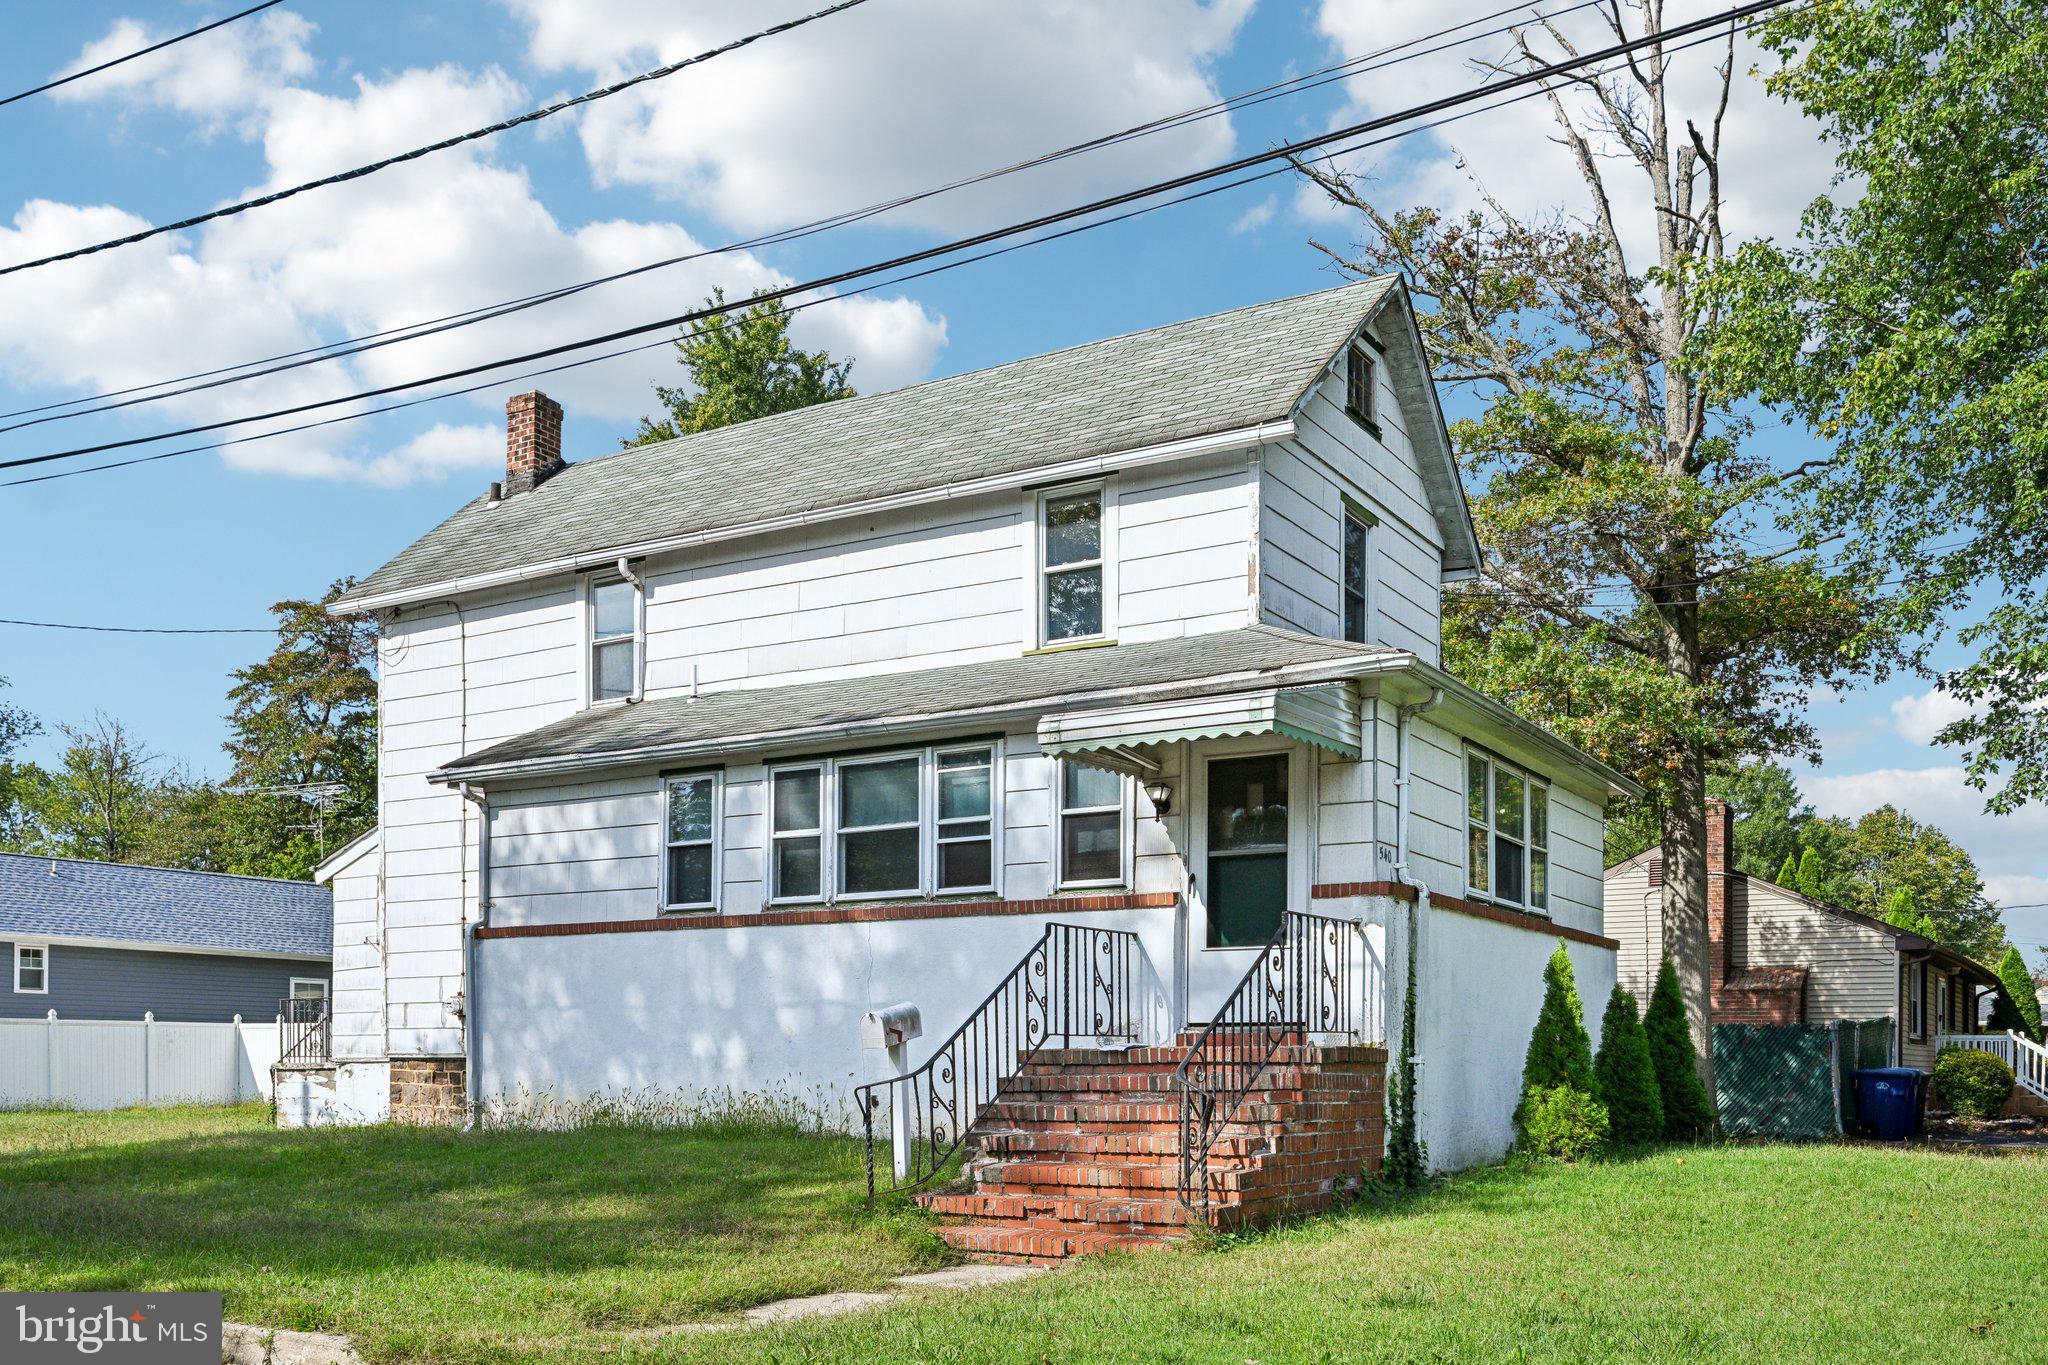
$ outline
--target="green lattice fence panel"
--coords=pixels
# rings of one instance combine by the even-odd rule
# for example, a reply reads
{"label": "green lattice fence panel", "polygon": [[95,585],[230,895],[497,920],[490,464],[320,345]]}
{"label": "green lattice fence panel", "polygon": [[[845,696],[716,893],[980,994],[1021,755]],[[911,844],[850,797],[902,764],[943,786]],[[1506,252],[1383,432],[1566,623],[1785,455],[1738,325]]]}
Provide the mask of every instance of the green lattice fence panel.
{"label": "green lattice fence panel", "polygon": [[1895,1050],[1896,1031],[1894,1018],[1883,1017],[1864,1020],[1845,1020],[1834,1023],[1837,1042],[1837,1069],[1840,1092],[1840,1112],[1844,1131],[1853,1129],[1858,1119],[1852,1074],[1858,1070],[1896,1065]]}
{"label": "green lattice fence panel", "polygon": [[1714,1073],[1722,1129],[1732,1135],[1782,1138],[1819,1138],[1838,1133],[1836,1057],[1836,1032],[1831,1026],[1722,1024],[1713,1026]]}

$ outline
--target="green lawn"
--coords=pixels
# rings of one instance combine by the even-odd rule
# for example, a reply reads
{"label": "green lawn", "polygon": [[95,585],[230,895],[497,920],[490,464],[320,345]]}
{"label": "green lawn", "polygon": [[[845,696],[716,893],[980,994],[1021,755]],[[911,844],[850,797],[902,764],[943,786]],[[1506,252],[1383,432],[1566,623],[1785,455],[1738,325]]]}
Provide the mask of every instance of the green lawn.
{"label": "green lawn", "polygon": [[1021,1287],[902,1303],[861,1317],[783,1329],[635,1340],[628,1329],[700,1319],[778,1297],[880,1285],[889,1275],[940,1263],[941,1251],[910,1210],[865,1210],[856,1148],[843,1141],[759,1130],[465,1135],[389,1129],[273,1134],[258,1110],[180,1110],[109,1115],[0,1114],[0,1288],[221,1288],[234,1319],[353,1333],[371,1360],[1260,1361],[1386,1359],[2048,1360],[2048,1159],[1834,1146],[1697,1148],[1575,1168],[1521,1165],[1467,1175],[1393,1209],[1362,1207],[1206,1249],[1082,1263]]}
{"label": "green lawn", "polygon": [[781,1297],[883,1285],[890,1275],[943,1264],[947,1254],[913,1211],[868,1212],[857,1146],[847,1141],[762,1129],[684,1132],[605,1128],[553,1134],[481,1134],[398,1128],[273,1132],[262,1107],[82,1113],[0,1113],[0,1287],[17,1290],[107,1289],[222,1290],[229,1318],[276,1327],[350,1332],[371,1360],[494,1361],[536,1357],[587,1358],[626,1329],[703,1319]]}

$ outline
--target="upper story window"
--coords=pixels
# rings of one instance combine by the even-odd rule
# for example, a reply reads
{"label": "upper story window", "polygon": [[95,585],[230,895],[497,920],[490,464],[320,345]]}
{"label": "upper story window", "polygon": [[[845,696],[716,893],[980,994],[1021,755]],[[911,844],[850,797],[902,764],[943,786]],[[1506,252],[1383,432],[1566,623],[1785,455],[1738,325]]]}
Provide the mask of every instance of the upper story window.
{"label": "upper story window", "polygon": [[1376,362],[1365,343],[1352,345],[1347,355],[1346,384],[1346,409],[1354,418],[1377,434],[1376,394],[1377,390]]}
{"label": "upper story window", "polygon": [[829,760],[777,769],[771,775],[770,899],[777,902],[846,900],[994,890],[997,882],[997,748],[983,744]]}
{"label": "upper story window", "polygon": [[716,908],[720,779],[714,772],[671,777],[666,782],[666,809],[664,843],[664,908],[677,911],[702,911]]}
{"label": "upper story window", "polygon": [[1038,605],[1040,642],[1045,645],[1105,638],[1109,633],[1106,611],[1108,595],[1105,548],[1105,489],[1099,486],[1044,494],[1038,501],[1039,584]]}
{"label": "upper story window", "polygon": [[17,993],[44,994],[48,993],[48,951],[47,947],[16,944],[15,948],[14,967],[14,989]]}
{"label": "upper story window", "polygon": [[1369,642],[1372,634],[1371,589],[1371,537],[1378,520],[1346,498],[1343,520],[1342,607],[1342,639],[1359,643]]}
{"label": "upper story window", "polygon": [[1064,759],[1059,763],[1058,796],[1058,883],[1062,886],[1120,885],[1126,878],[1124,857],[1128,780],[1118,773]]}
{"label": "upper story window", "polygon": [[589,698],[594,702],[630,698],[637,694],[642,662],[643,615],[640,590],[630,582],[616,579],[592,581],[589,590],[588,628],[589,640]]}
{"label": "upper story window", "polygon": [[1548,787],[1541,782],[1486,755],[1467,752],[1468,815],[1467,889],[1471,896],[1548,913]]}

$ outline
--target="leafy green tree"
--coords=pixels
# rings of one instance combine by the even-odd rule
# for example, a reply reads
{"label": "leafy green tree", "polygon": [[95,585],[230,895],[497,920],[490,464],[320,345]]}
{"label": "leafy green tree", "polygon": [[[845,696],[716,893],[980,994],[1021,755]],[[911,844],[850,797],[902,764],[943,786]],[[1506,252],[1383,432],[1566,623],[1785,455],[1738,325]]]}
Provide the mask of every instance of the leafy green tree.
{"label": "leafy green tree", "polygon": [[1831,857],[1845,884],[1832,896],[1842,904],[1871,914],[1890,907],[1891,898],[1901,890],[1911,893],[1915,910],[1927,922],[1926,937],[1986,964],[1996,959],[2005,944],[2005,928],[1998,909],[1985,898],[1981,877],[1971,856],[1938,828],[1923,823],[1887,804],[1849,823],[1826,822],[1840,832],[1839,847]]}
{"label": "leafy green tree", "polygon": [[45,855],[120,862],[139,861],[145,847],[152,814],[162,796],[161,758],[138,741],[122,723],[101,713],[83,727],[59,726],[67,744],[54,769],[34,771],[22,794],[27,826],[22,850]]}
{"label": "leafy green tree", "polygon": [[[856,395],[848,380],[854,361],[835,361],[824,351],[807,352],[792,345],[789,335],[791,313],[777,300],[761,300],[737,312],[716,315],[697,324],[676,345],[678,362],[689,372],[690,383],[680,387],[655,386],[666,415],[643,419],[627,446],[660,441]],[[725,303],[722,289],[707,299],[707,307]]]}
{"label": "leafy green tree", "polygon": [[[1796,241],[1746,243],[1705,281],[1723,320],[1710,345],[1713,380],[1783,409],[1832,445],[1800,478],[1801,526],[1812,535],[1846,535],[1849,568],[1881,575],[1901,587],[1873,631],[1938,624],[1974,598],[1993,604],[1958,632],[1973,658],[1940,681],[1973,709],[1939,735],[1962,748],[1965,769],[2001,812],[2048,796],[2048,449],[2048,139],[2048,8],[2006,0],[1865,0],[1784,7],[1760,31],[1780,61],[1765,83],[1815,121],[1836,150],[1836,183],[1806,209]],[[1926,667],[1925,641],[1908,658]]]}
{"label": "leafy green tree", "polygon": [[[1384,205],[1366,178],[1304,163],[1298,169],[1359,224],[1358,241],[1343,251],[1316,243],[1342,268],[1362,276],[1401,271],[1422,307],[1418,320],[1438,383],[1472,393],[1477,413],[1451,431],[1487,554],[1482,577],[1446,597],[1444,654],[1453,672],[1648,785],[1666,868],[1661,890],[1662,937],[1676,955],[1703,1072],[1707,1073],[1705,799],[1714,763],[1811,750],[1815,736],[1802,711],[1811,690],[1882,672],[1892,656],[1873,639],[1882,575],[1839,573],[1799,545],[1759,548],[1759,537],[1777,522],[1778,467],[1750,441],[1751,420],[1704,385],[1698,356],[1718,317],[1693,287],[1700,266],[1725,254],[1720,116],[1734,72],[1732,31],[1720,82],[1689,121],[1665,83],[1666,59],[1656,51],[1575,83],[1601,110],[1590,124],[1554,93],[1550,109],[1583,181],[1571,207],[1525,220],[1495,202],[1466,215]],[[1662,25],[1663,0],[1602,11],[1619,38]],[[1555,56],[1556,30],[1535,26],[1521,31],[1520,69]],[[1630,240],[1655,242],[1650,259],[1632,256]],[[1644,217],[1623,227],[1622,211],[1639,202]]]}
{"label": "leafy green tree", "polygon": [[1797,890],[1799,885],[1799,854],[1795,852],[1788,852],[1777,876],[1774,880],[1776,884],[1787,889]]}
{"label": "leafy green tree", "polygon": [[1994,1029],[2020,1032],[2038,1042],[2043,1040],[2042,1008],[2035,984],[2018,949],[2009,945],[1996,967],[2001,985],[1995,1005],[1991,1025]]}
{"label": "leafy green tree", "polygon": [[[28,793],[43,774],[33,765],[19,761],[15,756],[23,743],[41,731],[41,723],[26,711],[9,703],[0,703],[0,851],[17,849],[27,832],[28,814],[25,803]],[[0,677],[0,689],[8,685],[5,677]]]}
{"label": "leafy green tree", "polygon": [[1576,988],[1575,975],[1565,946],[1561,941],[1544,968],[1544,996],[1526,1055],[1522,1083],[1523,1100],[1514,1114],[1518,1129],[1522,1128],[1531,1097],[1562,1086],[1593,1096],[1595,1085],[1591,1042],[1584,1025],[1583,1005]]}
{"label": "leafy green tree", "polygon": [[1617,984],[1603,1014],[1601,1045],[1595,1063],[1596,1093],[1608,1111],[1612,1141],[1625,1146],[1660,1140],[1664,1133],[1663,1105],[1647,1039],[1633,994]]}
{"label": "leafy green tree", "polygon": [[1666,1139],[1689,1140],[1710,1134],[1715,1124],[1714,1110],[1698,1075],[1684,1002],[1674,964],[1668,954],[1663,959],[1642,1025],[1659,1091]]}
{"label": "leafy green tree", "polygon": [[[1805,804],[1791,772],[1780,764],[1759,759],[1733,763],[1718,761],[1709,767],[1707,795],[1725,800],[1735,812],[1735,870],[1772,880],[1787,855],[1796,859],[1800,829],[1814,818],[1812,808]],[[1651,802],[1617,802],[1610,806],[1607,827],[1607,862],[1610,867],[1658,843],[1658,819]]]}
{"label": "leafy green tree", "polygon": [[1933,920],[1919,912],[1916,898],[1910,888],[1898,887],[1887,902],[1882,917],[1887,924],[1932,939],[1938,932]]}

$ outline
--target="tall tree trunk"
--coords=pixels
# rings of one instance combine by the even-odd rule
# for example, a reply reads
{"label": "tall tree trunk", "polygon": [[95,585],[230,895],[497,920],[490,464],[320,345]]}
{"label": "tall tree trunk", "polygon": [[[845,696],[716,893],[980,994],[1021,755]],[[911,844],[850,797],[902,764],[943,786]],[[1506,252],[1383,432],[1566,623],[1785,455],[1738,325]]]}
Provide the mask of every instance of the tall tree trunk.
{"label": "tall tree trunk", "polygon": [[1699,1074],[1711,1102],[1715,1097],[1711,1037],[1709,938],[1707,920],[1706,814],[1704,800],[1706,760],[1698,746],[1689,746],[1679,759],[1681,769],[1659,814],[1664,866],[1661,911],[1662,940],[1676,969],[1697,1054]]}

